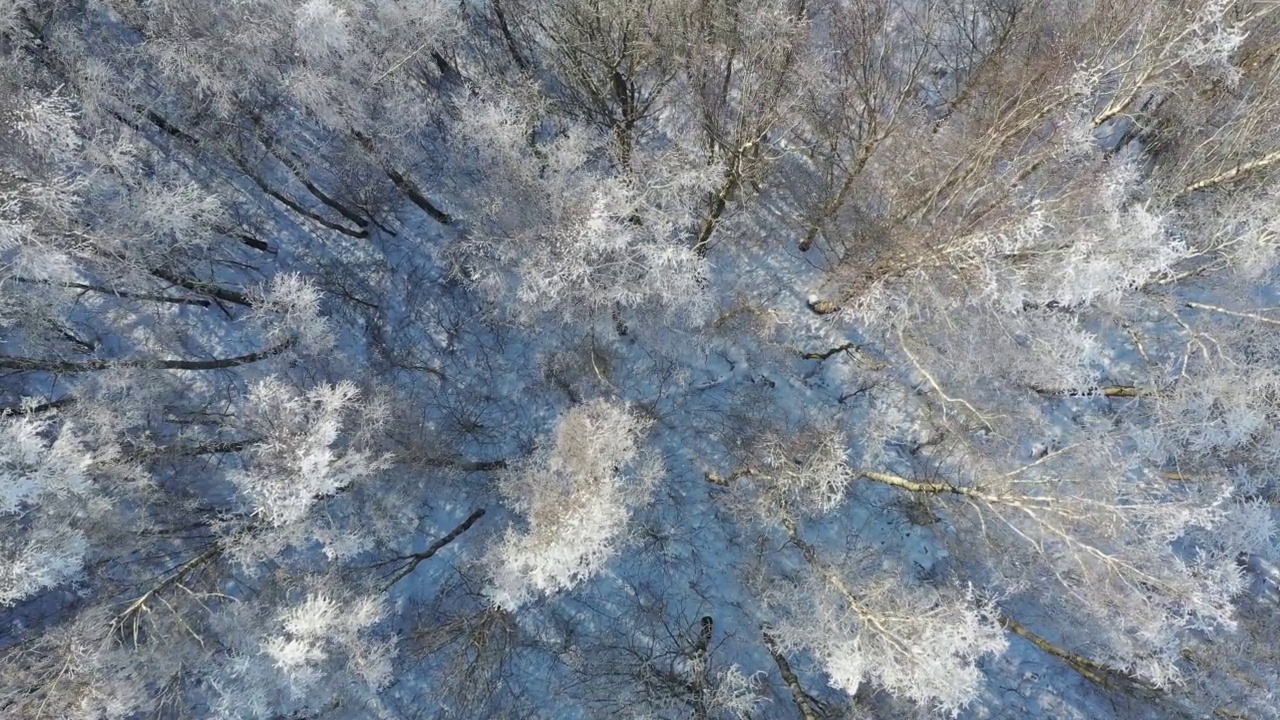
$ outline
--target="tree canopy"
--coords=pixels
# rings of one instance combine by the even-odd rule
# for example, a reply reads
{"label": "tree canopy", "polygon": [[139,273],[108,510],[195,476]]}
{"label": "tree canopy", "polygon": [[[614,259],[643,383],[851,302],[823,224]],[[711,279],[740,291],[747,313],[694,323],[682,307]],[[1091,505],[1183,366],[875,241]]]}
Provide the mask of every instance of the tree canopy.
{"label": "tree canopy", "polygon": [[1280,489],[1280,21],[1273,1],[739,0],[9,0],[0,5],[0,716],[19,718],[792,718],[953,717],[1280,718],[1280,554],[1275,529]]}

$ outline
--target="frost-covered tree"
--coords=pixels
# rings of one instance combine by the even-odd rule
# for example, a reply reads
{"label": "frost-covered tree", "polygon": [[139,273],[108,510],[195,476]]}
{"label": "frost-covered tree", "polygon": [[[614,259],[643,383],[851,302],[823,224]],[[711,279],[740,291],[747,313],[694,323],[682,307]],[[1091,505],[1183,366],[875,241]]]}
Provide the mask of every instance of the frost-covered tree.
{"label": "frost-covered tree", "polygon": [[911,588],[898,579],[878,578],[864,566],[848,569],[825,567],[815,557],[811,577],[795,585],[767,590],[766,601],[779,607],[782,619],[773,631],[780,640],[780,650],[812,652],[832,686],[853,696],[865,681],[946,715],[956,715],[977,695],[984,679],[977,663],[983,656],[1005,652],[1008,642],[992,607],[976,603],[972,593]]}
{"label": "frost-covered tree", "polygon": [[29,412],[15,418],[6,418],[0,464],[3,471],[0,481],[4,494],[0,501],[0,509],[5,516],[3,579],[0,583],[0,603],[8,607],[39,592],[76,579],[83,569],[88,540],[83,528],[90,514],[102,513],[108,500],[103,491],[94,481],[95,471],[109,463],[109,448],[86,448],[78,442],[74,427],[62,428],[50,443],[45,437],[51,432],[50,424],[32,417]]}
{"label": "frost-covered tree", "polygon": [[497,606],[513,612],[536,596],[566,590],[598,573],[620,550],[632,508],[647,499],[657,478],[657,468],[640,453],[639,440],[646,424],[627,410],[600,400],[570,409],[557,424],[552,438],[530,460],[501,479],[501,490],[513,510],[521,514],[528,527],[508,529],[492,549],[487,562],[493,577],[489,595]]}

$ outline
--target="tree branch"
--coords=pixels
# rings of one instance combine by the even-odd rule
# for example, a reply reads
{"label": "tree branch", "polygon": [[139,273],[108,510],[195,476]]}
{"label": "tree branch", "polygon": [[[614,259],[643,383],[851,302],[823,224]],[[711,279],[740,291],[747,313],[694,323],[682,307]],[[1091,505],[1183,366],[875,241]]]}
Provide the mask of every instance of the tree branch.
{"label": "tree branch", "polygon": [[1027,509],[1044,508],[1052,504],[1052,498],[1023,495],[1012,495],[1006,496],[989,494],[978,487],[967,487],[938,482],[916,482],[896,475],[870,470],[859,470],[856,474],[865,478],[912,492],[930,494],[949,494],[958,495],[982,501],[989,504],[1007,505]]}
{"label": "tree branch", "polygon": [[445,467],[458,469],[467,472],[486,472],[504,469],[509,466],[507,460],[501,458],[492,460],[471,461],[436,457],[423,457],[414,459],[426,466],[435,467]]}
{"label": "tree branch", "polygon": [[141,613],[148,610],[146,603],[169,587],[182,580],[186,575],[222,554],[222,547],[216,542],[212,547],[194,558],[182,564],[167,577],[156,584],[149,590],[135,600],[112,620],[109,627],[109,633],[113,635],[118,632],[122,632],[127,624],[131,625],[134,644],[138,645]]}
{"label": "tree branch", "polygon": [[1255,313],[1230,310],[1222,307],[1194,302],[1186,302],[1185,306],[1189,308],[1204,310],[1218,313],[1234,317],[1249,319],[1266,324],[1276,325],[1280,325],[1280,319],[1271,318]]}
{"label": "tree branch", "polygon": [[71,405],[77,402],[77,398],[71,394],[67,394],[58,399],[28,407],[21,404],[0,408],[0,417],[4,417],[12,415],[33,415],[63,408]]}
{"label": "tree branch", "polygon": [[[416,205],[432,218],[442,225],[452,225],[455,221],[449,214],[439,208],[427,198],[417,186],[407,177],[389,164],[383,163],[382,167],[384,172],[394,185],[404,193]],[[352,134],[360,146],[373,157],[377,159],[380,155],[371,137],[357,131]]]}
{"label": "tree branch", "polygon": [[798,678],[791,668],[788,661],[781,653],[775,640],[766,628],[762,628],[762,634],[766,648],[778,667],[781,675],[789,688],[793,699],[804,720],[818,720],[818,716],[809,702],[808,697],[800,683]]}
{"label": "tree branch", "polygon": [[175,370],[207,370],[224,369],[248,364],[280,354],[293,345],[295,341],[289,340],[263,350],[229,358],[205,360],[149,359],[99,359],[75,361],[0,356],[0,368],[21,371],[68,373],[90,372],[116,368],[129,368]]}
{"label": "tree branch", "polygon": [[121,298],[136,299],[156,302],[193,305],[203,307],[209,307],[212,303],[207,300],[196,298],[187,298],[123,291],[103,286],[74,282],[55,283],[51,281],[17,277],[13,277],[16,281],[26,283],[47,285],[96,292]]}
{"label": "tree branch", "polygon": [[808,360],[816,360],[823,361],[837,354],[858,347],[853,343],[847,343],[821,352],[800,352],[800,358]]}
{"label": "tree branch", "polygon": [[1280,149],[1253,161],[1237,164],[1231,169],[1193,183],[1185,187],[1180,194],[1187,194],[1219,184],[1233,180],[1240,176],[1256,170],[1263,169],[1275,163],[1280,160]]}
{"label": "tree branch", "polygon": [[263,442],[263,438],[247,438],[242,440],[218,442],[201,445],[187,446],[172,446],[149,448],[137,452],[137,457],[144,459],[169,455],[181,457],[195,457],[199,456],[239,452],[250,448]]}
{"label": "tree branch", "polygon": [[1120,672],[1103,664],[1072,652],[1052,643],[1043,637],[1031,631],[1015,619],[1002,612],[997,615],[997,621],[1007,629],[1025,639],[1043,651],[1063,660],[1075,671],[1087,679],[1109,689],[1115,681],[1146,690],[1157,690],[1157,688],[1137,678]]}
{"label": "tree branch", "polygon": [[486,514],[484,507],[476,510],[448,534],[439,539],[422,552],[399,557],[387,562],[394,562],[402,560],[409,561],[398,571],[384,587],[384,591],[389,590],[400,581],[413,572],[420,563],[432,557],[439,551],[451,543],[470,528]]}
{"label": "tree branch", "polygon": [[1072,388],[1062,389],[1039,387],[1031,387],[1037,394],[1049,396],[1084,397],[1099,396],[1110,398],[1131,398],[1143,396],[1145,392],[1141,389],[1133,386],[1118,385],[1116,386],[1104,386],[1081,389]]}
{"label": "tree branch", "polygon": [[254,172],[245,164],[241,162],[241,168],[247,177],[255,183],[261,190],[293,212],[322,226],[356,239],[366,239],[370,233],[363,226],[358,230],[353,230],[341,224],[329,220],[309,210],[296,201],[271,187],[258,173]]}
{"label": "tree branch", "polygon": [[454,221],[451,215],[440,209],[428,199],[414,183],[405,176],[390,166],[384,166],[383,170],[396,186],[409,197],[409,199],[430,217],[443,225],[452,225]]}
{"label": "tree branch", "polygon": [[174,285],[228,302],[246,307],[254,307],[256,303],[243,293],[225,288],[212,283],[180,275],[167,269],[159,268],[150,270],[151,274]]}

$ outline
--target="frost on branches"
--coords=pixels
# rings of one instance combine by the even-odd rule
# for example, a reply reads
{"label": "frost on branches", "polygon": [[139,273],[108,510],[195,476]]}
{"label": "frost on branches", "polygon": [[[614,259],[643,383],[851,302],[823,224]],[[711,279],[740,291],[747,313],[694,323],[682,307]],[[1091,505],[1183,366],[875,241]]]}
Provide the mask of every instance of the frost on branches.
{"label": "frost on branches", "polygon": [[356,424],[358,432],[370,433],[378,426],[380,418],[358,402],[359,392],[353,383],[345,382],[317,387],[304,394],[274,377],[257,382],[251,390],[242,413],[247,425],[261,433],[262,441],[254,450],[245,469],[233,474],[232,479],[253,505],[254,511],[270,525],[278,527],[298,522],[317,501],[335,494],[357,481],[387,467],[388,457],[339,444],[340,433]]}
{"label": "frost on branches", "polygon": [[1267,0],[1144,3],[656,0],[272,0],[58,3],[16,0],[0,7],[0,717],[503,717],[804,718],[957,714],[969,717],[1277,717],[1276,519],[1280,518],[1280,277],[1280,12]]}
{"label": "frost on branches", "polygon": [[333,654],[342,653],[346,654],[346,667],[360,676],[371,686],[382,687],[390,680],[391,672],[388,648],[367,640],[368,629],[383,618],[383,610],[375,598],[361,598],[344,605],[324,594],[311,594],[301,603],[286,611],[280,618],[281,632],[268,638],[263,644],[263,652],[272,659],[277,669],[288,676],[293,692],[300,695],[324,678],[324,662]]}
{"label": "frost on branches", "polygon": [[975,698],[984,685],[984,676],[976,663],[982,656],[1003,653],[1009,645],[992,605],[978,601],[972,591],[907,586],[901,578],[886,577],[867,564],[843,561],[845,567],[814,564],[812,574],[796,583],[766,590],[766,600],[777,608],[782,617],[775,630],[783,648],[810,651],[826,673],[832,686],[853,696],[865,681],[937,711],[954,716]]}
{"label": "frost on branches", "polygon": [[473,162],[487,171],[475,188],[477,208],[489,221],[488,233],[465,242],[454,258],[471,278],[500,299],[514,298],[510,313],[531,320],[588,321],[615,308],[650,307],[672,320],[701,319],[709,308],[708,263],[694,252],[686,234],[698,211],[696,200],[713,185],[718,168],[701,165],[678,149],[654,159],[636,158],[644,171],[622,176],[601,167],[600,156],[609,151],[607,138],[582,127],[572,127],[540,150],[529,147],[526,126],[541,108],[508,100],[501,102],[469,102],[461,129],[474,155]]}
{"label": "frost on branches", "polygon": [[107,457],[105,451],[100,456],[78,442],[74,428],[64,427],[59,430],[24,413],[15,418],[0,416],[0,607],[11,605],[37,593],[72,579],[79,573],[89,546],[82,528],[86,512],[103,512],[104,502],[92,479],[96,465]]}
{"label": "frost on branches", "polygon": [[598,572],[617,553],[632,509],[646,500],[660,469],[641,454],[637,442],[648,424],[626,409],[601,400],[568,409],[557,425],[549,443],[540,448],[528,462],[506,474],[501,481],[501,492],[514,511],[523,517],[524,529],[509,528],[486,556],[493,579],[487,592],[494,604],[513,611],[539,594],[550,594],[570,588]]}

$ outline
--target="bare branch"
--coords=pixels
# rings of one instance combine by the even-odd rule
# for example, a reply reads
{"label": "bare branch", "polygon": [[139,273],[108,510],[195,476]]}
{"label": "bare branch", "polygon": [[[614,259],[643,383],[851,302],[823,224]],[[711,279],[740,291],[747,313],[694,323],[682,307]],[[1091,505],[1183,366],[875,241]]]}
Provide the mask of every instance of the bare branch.
{"label": "bare branch", "polygon": [[199,371],[231,368],[252,363],[281,354],[294,344],[294,340],[288,340],[267,349],[235,357],[207,360],[147,359],[100,359],[76,361],[0,356],[0,369],[9,369],[25,372],[79,373],[119,368],[126,368]]}
{"label": "bare branch", "polygon": [[442,549],[451,543],[470,528],[486,514],[485,508],[479,508],[472,513],[460,524],[449,533],[436,541],[424,551],[396,558],[390,562],[407,560],[406,564],[394,574],[384,587],[384,591],[390,589],[400,581],[413,572],[420,563],[432,557]]}
{"label": "bare branch", "polygon": [[767,629],[762,628],[762,635],[766,648],[778,667],[781,675],[789,688],[793,699],[804,720],[818,720],[818,716],[814,711],[798,678],[791,668],[786,658],[781,654],[776,641]]}

